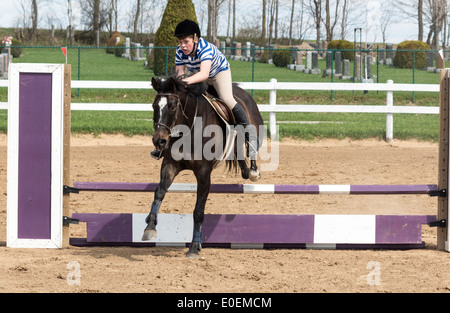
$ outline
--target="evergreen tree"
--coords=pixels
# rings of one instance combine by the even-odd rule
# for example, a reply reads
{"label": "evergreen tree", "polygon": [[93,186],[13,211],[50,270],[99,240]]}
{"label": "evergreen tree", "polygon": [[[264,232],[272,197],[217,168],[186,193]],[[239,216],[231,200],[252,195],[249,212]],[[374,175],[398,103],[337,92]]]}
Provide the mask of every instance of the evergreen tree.
{"label": "evergreen tree", "polygon": [[194,6],[191,0],[168,0],[168,2],[163,15],[160,26],[155,35],[155,44],[153,70],[155,75],[160,76],[166,76],[174,72],[175,64],[174,60],[175,56],[175,48],[178,44],[177,39],[174,35],[175,29],[178,23],[186,19],[189,19],[197,22],[197,20]]}

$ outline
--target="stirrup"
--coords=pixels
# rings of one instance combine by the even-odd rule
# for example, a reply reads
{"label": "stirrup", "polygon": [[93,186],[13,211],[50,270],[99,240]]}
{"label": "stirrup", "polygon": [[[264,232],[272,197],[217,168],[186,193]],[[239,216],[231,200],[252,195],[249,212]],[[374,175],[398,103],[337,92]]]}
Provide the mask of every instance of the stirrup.
{"label": "stirrup", "polygon": [[160,159],[162,155],[162,151],[155,150],[150,153],[151,157],[157,160],[159,160]]}

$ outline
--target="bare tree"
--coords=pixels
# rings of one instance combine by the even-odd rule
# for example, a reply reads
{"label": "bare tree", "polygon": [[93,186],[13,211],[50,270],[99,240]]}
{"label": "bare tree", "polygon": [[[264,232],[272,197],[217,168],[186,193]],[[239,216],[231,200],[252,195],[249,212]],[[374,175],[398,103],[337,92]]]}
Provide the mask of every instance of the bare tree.
{"label": "bare tree", "polygon": [[261,36],[261,42],[262,44],[265,40],[266,36],[266,16],[267,0],[263,0],[262,13]]}
{"label": "bare tree", "polygon": [[85,29],[94,31],[100,30],[107,25],[108,19],[108,11],[106,6],[102,6],[102,0],[79,0],[79,4],[81,12],[81,22],[85,27]]}
{"label": "bare tree", "polygon": [[228,0],[228,14],[227,31],[227,36],[229,39],[230,35],[231,19],[231,9],[232,5],[231,4],[231,0]]}
{"label": "bare tree", "polygon": [[27,30],[27,35],[31,40],[36,41],[37,37],[38,15],[39,0],[22,0],[18,3],[15,3],[17,9],[21,15],[21,19],[20,26],[23,30]]}
{"label": "bare tree", "polygon": [[217,38],[217,34],[218,18],[219,14],[218,13],[221,6],[224,2],[226,0],[208,0],[208,20],[207,33],[207,37],[212,41],[213,41]]}
{"label": "bare tree", "polygon": [[67,33],[67,37],[70,41],[70,45],[73,45],[74,43],[74,34],[73,17],[72,4],[72,0],[67,0],[67,10],[68,22]]}
{"label": "bare tree", "polygon": [[342,8],[341,23],[341,39],[344,39],[345,37],[345,28],[348,15],[348,9],[347,4],[348,6],[348,0],[343,0]]}
{"label": "bare tree", "polygon": [[32,0],[32,21],[31,36],[33,41],[36,41],[37,34],[38,16],[38,5],[37,0]]}
{"label": "bare tree", "polygon": [[138,29],[138,25],[140,13],[141,7],[141,0],[137,0],[136,4],[136,8],[134,20],[133,27],[133,39],[136,40],[137,40]]}
{"label": "bare tree", "polygon": [[236,0],[233,0],[233,40],[236,36]]}
{"label": "bare tree", "polygon": [[291,45],[292,39],[292,30],[293,26],[294,12],[295,4],[295,0],[292,0],[291,7],[290,21],[289,30],[289,40],[288,44]]}
{"label": "bare tree", "polygon": [[417,9],[418,15],[418,39],[419,41],[423,41],[423,0],[418,0],[418,5]]}
{"label": "bare tree", "polygon": [[365,17],[361,9],[367,1],[361,0],[341,0],[341,5],[342,11],[340,15],[340,21],[341,19],[340,25],[341,39],[345,39],[355,27],[360,27],[365,23],[363,20]]}
{"label": "bare tree", "polygon": [[322,12],[322,0],[310,0],[309,8],[312,18],[313,19],[316,31],[316,41],[318,46],[319,46],[321,38],[321,32]]}
{"label": "bare tree", "polygon": [[112,32],[118,30],[118,0],[110,0],[109,2],[109,6],[107,7],[108,17],[108,26],[110,34],[111,37],[112,33]]}
{"label": "bare tree", "polygon": [[296,19],[296,25],[298,32],[298,37],[300,45],[303,41],[308,31],[313,27],[314,27],[310,19],[305,19],[305,6],[305,2],[308,0],[301,0],[300,3],[300,9]]}
{"label": "bare tree", "polygon": [[278,39],[278,31],[279,13],[279,0],[275,0],[275,23],[274,38],[274,42],[276,43]]}
{"label": "bare tree", "polygon": [[418,40],[423,41],[424,37],[424,21],[425,13],[424,0],[399,0],[393,3],[393,4],[400,14],[400,16],[416,21],[418,25]]}
{"label": "bare tree", "polygon": [[338,21],[340,0],[335,0],[334,19],[333,17],[333,21],[331,17],[332,16],[332,12],[330,12],[330,0],[326,0],[325,4],[325,8],[326,14],[325,21],[326,39],[328,42],[332,40],[333,40],[334,29]]}
{"label": "bare tree", "polygon": [[427,38],[427,42],[432,48],[439,49],[439,35],[444,23],[445,17],[448,11],[447,8],[447,0],[425,0],[424,3],[427,8],[428,13],[426,16],[430,24],[430,29]]}
{"label": "bare tree", "polygon": [[392,21],[394,15],[392,10],[388,7],[384,7],[381,12],[380,21],[380,28],[382,35],[383,44],[387,43],[386,42],[387,36],[387,30]]}
{"label": "bare tree", "polygon": [[274,21],[275,17],[275,1],[273,0],[269,0],[269,7],[268,5],[269,11],[269,19],[268,30],[269,36],[268,41],[269,39],[269,44],[272,43],[272,38]]}

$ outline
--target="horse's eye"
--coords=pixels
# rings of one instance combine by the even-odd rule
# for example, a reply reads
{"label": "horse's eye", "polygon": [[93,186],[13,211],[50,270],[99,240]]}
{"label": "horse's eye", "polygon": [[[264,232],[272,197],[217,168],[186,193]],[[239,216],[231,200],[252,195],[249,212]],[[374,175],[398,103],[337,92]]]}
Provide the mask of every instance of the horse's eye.
{"label": "horse's eye", "polygon": [[177,106],[172,106],[174,107],[171,107],[170,111],[171,109],[171,112],[175,112],[177,108]]}

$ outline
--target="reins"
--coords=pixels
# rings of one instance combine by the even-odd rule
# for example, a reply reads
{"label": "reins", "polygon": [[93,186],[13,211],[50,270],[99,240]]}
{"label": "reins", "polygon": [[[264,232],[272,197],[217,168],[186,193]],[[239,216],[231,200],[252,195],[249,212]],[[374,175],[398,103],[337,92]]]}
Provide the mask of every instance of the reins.
{"label": "reins", "polygon": [[[157,96],[172,96],[177,98],[178,100],[176,107],[176,109],[175,116],[171,125],[172,126],[169,126],[163,123],[157,122],[159,123],[155,123],[155,127],[160,126],[164,127],[165,128],[170,132],[169,136],[173,136],[173,129],[176,125],[176,123],[178,119],[179,112],[181,111],[183,115],[186,119],[190,118],[186,115],[185,111],[187,104],[189,95],[187,93],[184,108],[183,107],[181,103],[180,98],[177,94],[171,93],[158,93]],[[196,100],[196,107],[194,115],[194,120],[195,120],[197,114],[198,108],[198,97]],[[190,128],[190,130],[192,130],[194,123],[195,122],[193,122]]]}

